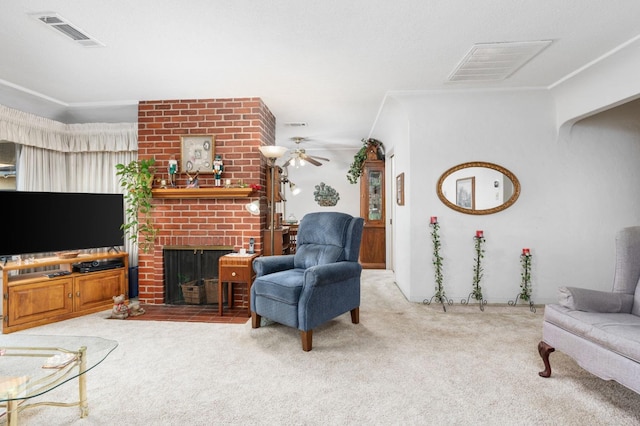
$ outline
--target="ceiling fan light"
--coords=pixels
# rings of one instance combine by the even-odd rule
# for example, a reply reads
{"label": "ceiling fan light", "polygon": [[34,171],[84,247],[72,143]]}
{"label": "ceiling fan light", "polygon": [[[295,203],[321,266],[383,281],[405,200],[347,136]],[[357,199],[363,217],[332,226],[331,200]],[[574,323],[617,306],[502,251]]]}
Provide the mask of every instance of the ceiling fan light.
{"label": "ceiling fan light", "polygon": [[303,166],[307,163],[301,158],[299,158],[299,165],[301,166]]}

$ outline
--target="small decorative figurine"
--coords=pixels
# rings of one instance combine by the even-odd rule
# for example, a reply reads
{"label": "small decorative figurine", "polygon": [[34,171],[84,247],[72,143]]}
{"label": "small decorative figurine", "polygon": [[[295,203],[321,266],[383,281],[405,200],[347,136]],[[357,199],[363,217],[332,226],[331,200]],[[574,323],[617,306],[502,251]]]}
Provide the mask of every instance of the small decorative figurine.
{"label": "small decorative figurine", "polygon": [[215,155],[214,161],[213,163],[213,167],[215,178],[215,186],[217,187],[222,186],[221,181],[221,177],[224,170],[224,167],[222,159],[220,155]]}
{"label": "small decorative figurine", "polygon": [[198,179],[199,171],[196,171],[196,174],[192,177],[187,171],[188,181],[186,188],[197,188],[199,187],[199,183]]}
{"label": "small decorative figurine", "polygon": [[177,160],[173,159],[172,158],[169,162],[168,170],[170,185],[175,188],[176,184],[176,182],[175,177],[177,173],[177,169],[178,165]]}
{"label": "small decorative figurine", "polygon": [[111,314],[110,319],[125,319],[131,316],[136,316],[144,314],[145,310],[137,303],[133,303],[129,305],[125,304],[125,296],[126,295],[122,294],[118,296],[113,296],[114,305]]}

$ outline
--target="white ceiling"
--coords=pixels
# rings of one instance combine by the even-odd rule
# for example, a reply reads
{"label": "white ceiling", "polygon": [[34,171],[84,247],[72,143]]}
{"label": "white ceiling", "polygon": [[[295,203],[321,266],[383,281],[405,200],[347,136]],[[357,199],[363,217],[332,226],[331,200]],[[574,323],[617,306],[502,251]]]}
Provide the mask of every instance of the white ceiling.
{"label": "white ceiling", "polygon": [[[386,93],[393,91],[438,90],[485,87],[548,87],[640,34],[640,1],[632,0],[270,0],[3,0],[0,4],[0,104],[65,122],[136,121],[138,100],[244,97],[261,97],[277,118],[276,144],[293,148],[292,136],[310,137],[306,150],[323,147],[359,147],[361,138],[368,137]],[[446,79],[475,43],[516,42],[552,39],[551,45],[506,80],[495,82],[449,83]],[[104,44],[101,48],[84,48],[28,16],[30,12],[54,11]],[[285,127],[286,122],[307,122],[306,129]]]}

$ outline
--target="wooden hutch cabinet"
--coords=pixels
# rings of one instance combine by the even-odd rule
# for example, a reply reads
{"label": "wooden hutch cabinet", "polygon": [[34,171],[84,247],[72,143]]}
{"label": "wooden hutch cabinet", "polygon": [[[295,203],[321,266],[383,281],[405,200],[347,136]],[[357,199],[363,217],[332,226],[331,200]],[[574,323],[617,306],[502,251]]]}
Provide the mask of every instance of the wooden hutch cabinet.
{"label": "wooden hutch cabinet", "polygon": [[364,268],[373,269],[386,269],[385,216],[385,164],[383,160],[378,160],[376,150],[369,150],[367,159],[364,163],[361,179],[360,198],[360,214],[364,219],[364,226],[360,251],[360,262]]}

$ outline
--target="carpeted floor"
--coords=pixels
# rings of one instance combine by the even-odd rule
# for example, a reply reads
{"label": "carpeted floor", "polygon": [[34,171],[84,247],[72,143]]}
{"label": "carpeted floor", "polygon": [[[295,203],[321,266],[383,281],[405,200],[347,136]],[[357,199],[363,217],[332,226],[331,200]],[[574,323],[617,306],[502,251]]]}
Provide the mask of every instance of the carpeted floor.
{"label": "carpeted floor", "polygon": [[[587,373],[562,353],[552,353],[553,377],[544,380],[536,374],[544,368],[535,348],[541,337],[542,307],[532,314],[527,306],[486,306],[483,313],[475,306],[452,305],[445,314],[440,306],[409,303],[398,290],[389,271],[364,270],[360,325],[351,324],[348,312],[314,331],[313,351],[302,352],[298,331],[274,323],[254,330],[249,323],[231,324],[106,320],[109,311],[18,332],[28,334],[95,335],[120,341],[119,347],[88,375],[89,418],[79,420],[77,408],[39,407],[24,411],[22,425],[111,425],[118,423],[137,425],[354,425],[358,424],[403,425],[635,425],[640,423],[640,396],[614,382],[605,382]],[[51,395],[68,399],[76,395],[74,384],[64,384]]]}

